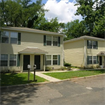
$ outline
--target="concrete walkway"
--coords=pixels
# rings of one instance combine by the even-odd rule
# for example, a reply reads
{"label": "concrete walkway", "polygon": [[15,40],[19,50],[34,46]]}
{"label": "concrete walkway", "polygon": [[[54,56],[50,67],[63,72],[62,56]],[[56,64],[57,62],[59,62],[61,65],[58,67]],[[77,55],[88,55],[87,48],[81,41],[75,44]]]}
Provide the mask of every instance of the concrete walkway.
{"label": "concrete walkway", "polygon": [[[59,79],[57,79],[53,77],[43,74],[44,73],[46,72],[36,72],[36,75],[45,79],[51,82],[55,82],[62,81]],[[30,72],[33,73],[34,75],[34,72]]]}

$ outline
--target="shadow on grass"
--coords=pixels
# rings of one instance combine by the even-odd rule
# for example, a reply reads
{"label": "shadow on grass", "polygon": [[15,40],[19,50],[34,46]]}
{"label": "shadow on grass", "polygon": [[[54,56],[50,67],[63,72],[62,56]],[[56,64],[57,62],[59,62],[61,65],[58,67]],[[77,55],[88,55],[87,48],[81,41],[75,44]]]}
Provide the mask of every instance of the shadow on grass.
{"label": "shadow on grass", "polygon": [[[28,74],[24,73],[25,74],[19,73],[21,74],[17,73],[2,73],[1,76],[1,86],[7,86],[12,85],[23,84],[30,83],[28,80]],[[31,73],[30,80],[34,79],[33,78],[33,75]]]}

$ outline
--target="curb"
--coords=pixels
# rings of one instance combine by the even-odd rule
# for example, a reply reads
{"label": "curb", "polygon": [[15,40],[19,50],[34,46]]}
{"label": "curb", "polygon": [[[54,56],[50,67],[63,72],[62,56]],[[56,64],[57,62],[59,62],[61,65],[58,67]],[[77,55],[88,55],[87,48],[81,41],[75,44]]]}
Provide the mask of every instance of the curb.
{"label": "curb", "polygon": [[96,77],[103,75],[105,75],[105,72],[104,74],[94,75],[90,76],[80,77],[68,79],[66,79],[58,81],[51,82],[49,81],[50,82],[45,82],[35,83],[25,84],[17,85],[5,86],[1,86],[0,89],[5,89],[19,87],[32,86],[37,86],[46,84],[51,83],[56,83],[66,81],[73,81],[81,79],[85,79],[89,78]]}

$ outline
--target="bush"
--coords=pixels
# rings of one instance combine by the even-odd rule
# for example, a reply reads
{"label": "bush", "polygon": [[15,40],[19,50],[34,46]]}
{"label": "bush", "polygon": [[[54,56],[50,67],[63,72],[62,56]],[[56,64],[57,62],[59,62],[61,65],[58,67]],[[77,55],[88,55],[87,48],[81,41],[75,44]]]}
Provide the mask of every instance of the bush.
{"label": "bush", "polygon": [[69,67],[71,67],[71,64],[67,63],[64,63],[64,66]]}
{"label": "bush", "polygon": [[46,71],[49,71],[53,69],[50,67],[46,67]]}

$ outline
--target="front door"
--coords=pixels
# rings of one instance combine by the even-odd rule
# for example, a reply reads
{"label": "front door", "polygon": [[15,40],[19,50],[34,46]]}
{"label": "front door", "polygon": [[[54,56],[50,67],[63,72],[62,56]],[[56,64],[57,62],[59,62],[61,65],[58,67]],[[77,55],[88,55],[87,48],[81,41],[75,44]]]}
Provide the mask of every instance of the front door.
{"label": "front door", "polygon": [[23,70],[28,70],[27,65],[30,64],[30,55],[24,55],[23,62]]}
{"label": "front door", "polygon": [[99,65],[102,65],[102,56],[99,56]]}
{"label": "front door", "polygon": [[40,69],[40,55],[35,55],[34,58],[34,64],[36,64],[36,69]]}

